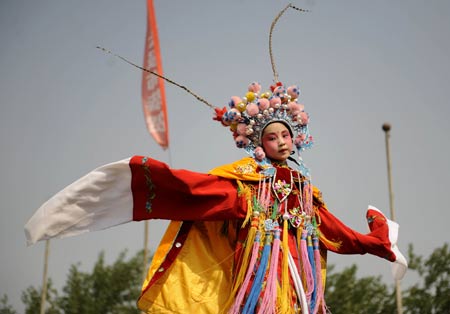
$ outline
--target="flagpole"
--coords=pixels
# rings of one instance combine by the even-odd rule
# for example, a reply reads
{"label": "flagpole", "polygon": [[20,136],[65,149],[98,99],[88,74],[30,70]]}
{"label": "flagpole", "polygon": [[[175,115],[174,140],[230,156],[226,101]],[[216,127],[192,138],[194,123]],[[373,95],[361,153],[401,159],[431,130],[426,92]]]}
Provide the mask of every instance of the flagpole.
{"label": "flagpole", "polygon": [[46,242],[45,246],[44,261],[43,280],[41,296],[40,313],[40,314],[44,314],[45,313],[45,309],[47,292],[47,280],[48,264],[49,250],[49,246],[50,240],[47,239]]}
{"label": "flagpole", "polygon": [[[144,62],[142,78],[142,98],[143,110],[148,130],[155,139],[158,144],[162,146],[163,149],[168,148],[169,144],[168,137],[168,127],[166,103],[164,84],[164,80],[161,76],[163,72],[160,52],[155,9],[153,4],[153,0],[147,0],[147,27],[144,54]],[[144,282],[146,278],[149,255],[148,245],[149,241],[149,222],[145,219],[144,225],[143,278]],[[153,71],[144,70],[148,68]],[[170,157],[170,148],[169,150],[169,159]]]}
{"label": "flagpole", "polygon": [[144,223],[144,244],[143,263],[143,280],[145,280],[146,276],[147,263],[148,257],[148,241],[149,227],[148,220],[145,220]]}
{"label": "flagpole", "polygon": [[[386,149],[387,169],[388,179],[389,197],[390,215],[392,221],[395,221],[394,200],[392,182],[391,164],[390,147],[390,135],[391,125],[388,123],[383,123],[382,128],[385,133],[385,143]],[[401,288],[400,284],[400,280],[396,279],[395,282],[396,296],[397,314],[403,314],[402,297]]]}

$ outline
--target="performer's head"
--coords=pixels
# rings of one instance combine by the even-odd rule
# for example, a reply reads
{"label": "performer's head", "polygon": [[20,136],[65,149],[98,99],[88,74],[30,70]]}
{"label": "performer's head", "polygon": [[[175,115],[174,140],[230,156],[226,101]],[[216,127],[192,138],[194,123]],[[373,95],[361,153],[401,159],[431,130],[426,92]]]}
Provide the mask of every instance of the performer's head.
{"label": "performer's head", "polygon": [[[268,158],[274,161],[284,161],[291,155],[294,144],[299,153],[312,145],[312,137],[310,136],[308,127],[309,121],[309,116],[304,110],[304,105],[298,102],[300,91],[298,87],[294,85],[286,88],[279,82],[274,85],[270,86],[270,91],[262,92],[260,83],[254,82],[248,86],[247,91],[244,97],[232,96],[229,104],[229,108],[225,107],[221,109],[216,108],[216,116],[214,119],[219,121],[231,130],[237,147],[245,149],[257,162],[265,163],[266,153]],[[282,133],[289,136],[287,151],[280,147],[276,148],[274,144],[268,141],[268,138],[273,138]],[[281,147],[281,141],[282,137],[277,139]],[[269,134],[273,136],[264,137]],[[281,133],[282,128],[285,132]],[[280,131],[279,134],[274,131]],[[280,148],[283,153],[279,152]]]}
{"label": "performer's head", "polygon": [[261,145],[266,155],[270,160],[280,162],[285,162],[290,155],[293,150],[293,141],[292,134],[291,130],[287,127],[285,123],[279,122],[273,122],[266,126],[262,133],[261,140]]}

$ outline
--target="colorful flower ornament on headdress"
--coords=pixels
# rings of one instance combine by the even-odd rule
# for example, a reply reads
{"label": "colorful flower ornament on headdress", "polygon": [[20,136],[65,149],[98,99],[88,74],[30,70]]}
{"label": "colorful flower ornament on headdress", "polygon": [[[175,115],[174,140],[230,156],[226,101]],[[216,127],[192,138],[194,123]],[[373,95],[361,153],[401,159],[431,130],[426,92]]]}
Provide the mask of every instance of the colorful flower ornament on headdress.
{"label": "colorful flower ornament on headdress", "polygon": [[248,90],[244,97],[232,96],[228,108],[215,109],[216,116],[212,119],[219,121],[231,130],[237,147],[243,148],[253,157],[259,162],[264,162],[265,158],[265,154],[261,147],[261,140],[264,129],[270,124],[274,122],[280,122],[284,124],[290,132],[299,153],[304,150],[312,146],[313,141],[308,129],[309,116],[304,110],[304,105],[298,102],[300,91],[297,86],[290,86],[286,88],[279,82],[271,86],[269,91],[261,92],[261,84],[254,82],[248,86]]}

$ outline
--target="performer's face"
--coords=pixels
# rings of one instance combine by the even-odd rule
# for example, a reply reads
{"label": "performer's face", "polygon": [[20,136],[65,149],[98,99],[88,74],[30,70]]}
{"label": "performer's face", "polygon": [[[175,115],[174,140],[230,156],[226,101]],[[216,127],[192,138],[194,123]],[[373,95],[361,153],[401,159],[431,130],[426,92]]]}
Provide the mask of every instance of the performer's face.
{"label": "performer's face", "polygon": [[262,145],[264,150],[266,154],[271,160],[278,161],[285,161],[290,155],[293,149],[293,141],[290,133],[286,126],[282,123],[278,122],[274,122],[265,128],[262,137]]}

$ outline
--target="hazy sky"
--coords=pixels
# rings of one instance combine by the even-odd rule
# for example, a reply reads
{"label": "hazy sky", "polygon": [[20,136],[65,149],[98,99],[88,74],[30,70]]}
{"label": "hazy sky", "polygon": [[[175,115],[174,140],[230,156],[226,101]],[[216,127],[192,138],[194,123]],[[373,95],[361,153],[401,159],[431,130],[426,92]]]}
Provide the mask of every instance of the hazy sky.
{"label": "hazy sky", "polygon": [[[405,252],[409,243],[413,243],[417,253],[426,255],[449,239],[448,224],[450,217],[447,200],[450,153],[450,111],[448,97],[450,90],[450,2],[445,0],[379,0],[305,1],[293,3],[312,12],[304,14],[289,10],[277,25],[274,34],[274,51],[280,80],[287,85],[298,84],[302,91],[301,99],[311,116],[311,130],[317,145],[303,156],[312,173],[314,183],[321,189],[330,210],[348,225],[361,232],[366,232],[365,211],[369,203],[389,213],[384,134],[380,126],[385,122],[392,123],[391,148],[396,217],[400,225],[400,249]],[[211,119],[212,111],[178,88],[166,85],[170,130],[170,151],[163,151],[149,136],[145,128],[140,99],[141,72],[129,65],[96,49],[97,44],[108,48],[137,63],[142,63],[146,20],[145,1],[92,0],[88,1],[42,1],[0,0],[0,130],[1,160],[0,296],[6,293],[16,309],[22,309],[20,294],[30,285],[41,286],[45,243],[26,248],[23,226],[38,207],[52,195],[94,168],[133,155],[148,155],[169,163],[174,167],[204,172],[215,166],[243,157],[245,153],[235,148],[229,132]],[[187,86],[217,106],[225,106],[232,95],[243,96],[250,81],[259,81],[265,90],[273,81],[268,51],[268,31],[273,18],[288,3],[284,1],[231,0],[227,1],[155,1],[164,71],[167,76]],[[143,223],[131,223],[116,228],[51,242],[49,275],[59,289],[64,283],[70,265],[79,262],[83,270],[91,270],[101,250],[105,252],[107,262],[111,262],[125,249],[132,255],[143,246]],[[329,261],[341,268],[357,262],[360,275],[380,275],[389,282],[389,263],[372,256],[338,256],[330,253]],[[167,223],[151,221],[151,249],[157,245]],[[412,273],[407,273],[405,283],[412,280]]]}

